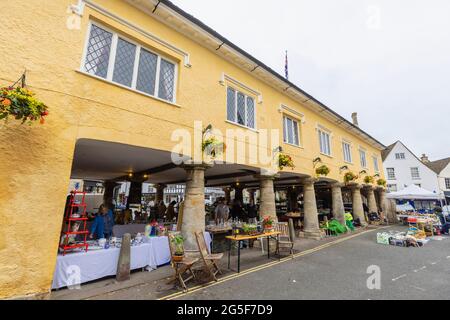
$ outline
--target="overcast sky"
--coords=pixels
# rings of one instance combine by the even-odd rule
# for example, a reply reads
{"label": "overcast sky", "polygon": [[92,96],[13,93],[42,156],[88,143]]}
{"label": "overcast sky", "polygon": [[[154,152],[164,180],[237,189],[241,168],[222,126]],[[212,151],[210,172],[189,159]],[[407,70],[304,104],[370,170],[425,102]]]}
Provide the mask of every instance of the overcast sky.
{"label": "overcast sky", "polygon": [[297,0],[272,1],[264,0],[173,0],[173,2],[211,27],[236,44],[280,73],[284,75],[284,50],[289,51],[289,79],[319,100],[349,120],[353,111],[358,111],[360,127],[386,145],[401,139],[418,157],[425,152],[433,161],[450,155],[450,0]]}

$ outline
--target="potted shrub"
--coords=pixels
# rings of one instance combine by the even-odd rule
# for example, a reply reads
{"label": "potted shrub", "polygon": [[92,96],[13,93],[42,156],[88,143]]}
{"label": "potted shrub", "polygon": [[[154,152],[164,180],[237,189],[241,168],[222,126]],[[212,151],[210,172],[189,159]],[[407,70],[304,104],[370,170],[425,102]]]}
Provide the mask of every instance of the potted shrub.
{"label": "potted shrub", "polygon": [[364,182],[367,184],[372,184],[374,182],[374,178],[371,176],[367,176],[364,178]]}
{"label": "potted shrub", "polygon": [[0,88],[0,119],[5,119],[6,122],[10,116],[17,120],[21,120],[23,124],[28,121],[29,125],[34,121],[40,120],[42,125],[45,121],[44,117],[46,117],[49,113],[46,105],[34,97],[34,93],[25,88],[19,87],[15,88],[11,87]]}
{"label": "potted shrub", "polygon": [[357,179],[358,177],[357,175],[350,171],[344,174],[344,181],[345,183],[349,183]]}
{"label": "potted shrub", "polygon": [[381,178],[377,180],[377,183],[379,186],[386,187],[387,181]]}
{"label": "potted shrub", "polygon": [[317,168],[316,169],[316,173],[317,175],[326,176],[330,173],[330,169],[325,165],[323,165]]}
{"label": "potted shrub", "polygon": [[291,156],[290,156],[286,154],[280,153],[278,157],[278,164],[279,170],[283,170],[284,167],[289,167],[292,169],[296,168],[295,167],[292,159]]}
{"label": "potted shrub", "polygon": [[184,240],[182,236],[178,234],[170,238],[174,248],[174,252],[172,257],[173,261],[178,262],[182,261],[184,256]]}

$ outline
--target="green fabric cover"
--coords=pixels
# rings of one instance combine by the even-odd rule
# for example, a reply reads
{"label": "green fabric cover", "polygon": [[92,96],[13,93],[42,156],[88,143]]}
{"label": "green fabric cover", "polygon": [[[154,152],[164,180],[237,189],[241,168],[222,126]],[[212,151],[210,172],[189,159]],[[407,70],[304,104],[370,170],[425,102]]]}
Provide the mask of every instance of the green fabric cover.
{"label": "green fabric cover", "polygon": [[347,228],[351,230],[352,231],[356,230],[355,229],[355,228],[352,221],[350,220],[346,220],[346,224]]}
{"label": "green fabric cover", "polygon": [[328,224],[328,229],[337,234],[341,234],[346,232],[347,230],[345,226],[339,223],[339,221],[332,219]]}

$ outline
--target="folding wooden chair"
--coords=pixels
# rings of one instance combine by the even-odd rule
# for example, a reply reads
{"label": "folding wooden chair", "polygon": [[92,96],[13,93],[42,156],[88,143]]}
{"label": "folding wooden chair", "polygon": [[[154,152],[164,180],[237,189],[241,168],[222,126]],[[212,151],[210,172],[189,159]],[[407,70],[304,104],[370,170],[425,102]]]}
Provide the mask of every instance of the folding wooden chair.
{"label": "folding wooden chair", "polygon": [[281,249],[285,248],[289,250],[292,258],[294,258],[294,249],[293,251],[294,243],[294,239],[289,231],[289,227],[288,223],[284,222],[278,222],[275,226],[275,230],[280,233],[278,236],[277,244],[275,253],[281,258],[280,253]]}
{"label": "folding wooden chair", "polygon": [[217,262],[223,257],[223,253],[214,254],[210,254],[207,248],[206,241],[205,241],[203,232],[195,232],[196,239],[198,246],[201,258],[205,266],[206,271],[211,275],[214,281],[218,281],[216,277],[217,274],[223,274],[217,264]]}
{"label": "folding wooden chair", "polygon": [[186,283],[191,280],[196,278],[195,274],[192,269],[192,266],[200,259],[196,258],[183,257],[183,260],[179,261],[174,261],[173,258],[174,249],[171,241],[175,234],[169,234],[168,238],[171,257],[171,265],[175,272],[174,278],[168,282],[178,281],[183,288],[183,291],[187,292],[188,290]]}

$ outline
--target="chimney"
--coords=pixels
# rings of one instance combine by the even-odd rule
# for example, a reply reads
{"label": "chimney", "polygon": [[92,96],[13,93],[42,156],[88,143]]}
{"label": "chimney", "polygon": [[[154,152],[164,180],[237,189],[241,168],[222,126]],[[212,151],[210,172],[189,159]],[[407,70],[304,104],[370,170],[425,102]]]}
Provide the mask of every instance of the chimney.
{"label": "chimney", "polygon": [[357,112],[353,112],[355,113],[352,113],[351,118],[352,116],[352,121],[354,125],[359,127],[358,119],[358,115]]}
{"label": "chimney", "polygon": [[428,156],[426,154],[422,154],[421,161],[424,163],[428,163],[430,162]]}

